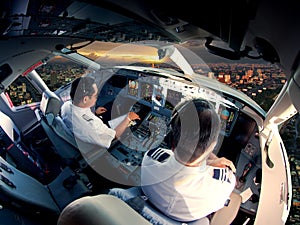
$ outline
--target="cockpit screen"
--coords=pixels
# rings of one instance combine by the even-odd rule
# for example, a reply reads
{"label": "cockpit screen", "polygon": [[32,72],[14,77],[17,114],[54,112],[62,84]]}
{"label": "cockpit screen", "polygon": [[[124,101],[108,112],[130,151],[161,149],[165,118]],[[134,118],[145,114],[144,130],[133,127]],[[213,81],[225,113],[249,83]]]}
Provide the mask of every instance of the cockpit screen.
{"label": "cockpit screen", "polygon": [[179,92],[174,90],[168,89],[167,92],[167,94],[165,106],[168,109],[173,110],[174,107],[181,101],[182,97],[182,93]]}
{"label": "cockpit screen", "polygon": [[224,134],[227,136],[229,136],[232,130],[233,125],[236,119],[236,110],[228,108],[226,108],[222,110],[220,115],[221,119],[221,130],[226,133]]}
{"label": "cockpit screen", "polygon": [[137,80],[133,79],[128,79],[128,95],[135,96],[133,97],[138,97],[138,93],[139,83]]}
{"label": "cockpit screen", "polygon": [[165,101],[165,96],[163,92],[163,87],[162,87],[158,85],[154,85],[154,87],[152,97],[152,101],[155,106],[157,106],[164,107]]}
{"label": "cockpit screen", "polygon": [[141,98],[146,101],[151,103],[152,101],[153,89],[153,85],[152,85],[148,83],[141,82]]}

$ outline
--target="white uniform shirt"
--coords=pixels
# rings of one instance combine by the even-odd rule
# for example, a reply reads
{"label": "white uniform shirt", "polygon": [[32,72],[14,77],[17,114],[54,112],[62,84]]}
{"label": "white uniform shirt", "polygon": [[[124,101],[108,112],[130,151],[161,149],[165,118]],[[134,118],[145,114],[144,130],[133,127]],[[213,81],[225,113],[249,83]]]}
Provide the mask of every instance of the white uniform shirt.
{"label": "white uniform shirt", "polygon": [[218,210],[224,206],[235,186],[235,176],[228,168],[218,168],[206,165],[206,161],[201,167],[185,167],[176,160],[172,151],[165,149],[155,149],[147,152],[144,157],[142,163],[141,174],[142,188],[144,193],[153,204],[164,213],[171,218],[181,221],[191,221],[202,218]]}
{"label": "white uniform shirt", "polygon": [[115,130],[111,129],[107,125],[103,123],[103,121],[92,112],[90,108],[84,108],[78,107],[74,105],[69,101],[64,103],[61,109],[61,114],[62,118],[66,125],[73,133],[76,139],[79,139],[80,141],[107,148],[110,146],[112,141],[115,137]]}

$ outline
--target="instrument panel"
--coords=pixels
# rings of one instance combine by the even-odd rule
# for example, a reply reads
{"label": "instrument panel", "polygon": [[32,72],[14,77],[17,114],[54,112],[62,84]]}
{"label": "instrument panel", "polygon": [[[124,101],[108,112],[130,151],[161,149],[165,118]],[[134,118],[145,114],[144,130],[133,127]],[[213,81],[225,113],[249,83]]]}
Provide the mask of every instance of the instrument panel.
{"label": "instrument panel", "polygon": [[174,106],[180,102],[190,98],[203,98],[207,99],[214,105],[216,110],[220,116],[222,127],[222,134],[229,137],[238,115],[238,108],[227,105],[225,98],[208,88],[196,85],[181,78],[176,79],[147,73],[121,69],[108,79],[102,87],[95,107],[102,106],[109,108],[111,117],[108,119],[113,119],[118,116],[125,114],[129,111],[134,111],[140,116],[141,120],[136,121],[122,138],[112,145],[109,151],[120,163],[121,161],[123,167],[130,171],[134,170],[134,166],[140,166],[144,151],[151,149],[161,147],[171,148],[168,136],[170,129],[168,125]]}
{"label": "instrument panel", "polygon": [[[120,105],[120,109],[129,102],[129,108],[136,110],[143,107],[150,111],[157,113],[157,115],[169,118],[175,105],[186,99],[198,97],[208,99],[215,107],[215,109],[220,116],[222,127],[222,134],[227,137],[230,136],[232,129],[237,118],[239,109],[233,106],[234,104],[229,105],[227,100],[221,95],[210,89],[187,81],[181,78],[176,78],[176,79],[155,74],[148,73],[131,70],[120,69],[108,79],[102,87],[97,102],[95,106]],[[111,112],[112,118],[115,113]],[[120,113],[120,112],[116,113],[117,117]],[[138,104],[134,106],[137,102]]]}

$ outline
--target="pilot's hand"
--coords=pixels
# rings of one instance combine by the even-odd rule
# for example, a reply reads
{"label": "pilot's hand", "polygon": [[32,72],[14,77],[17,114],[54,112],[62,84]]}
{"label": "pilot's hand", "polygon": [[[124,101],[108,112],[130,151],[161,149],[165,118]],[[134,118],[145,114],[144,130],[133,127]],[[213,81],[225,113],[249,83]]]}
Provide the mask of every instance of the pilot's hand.
{"label": "pilot's hand", "polygon": [[108,110],[104,107],[101,106],[99,107],[95,110],[95,113],[97,116],[102,114],[106,112]]}
{"label": "pilot's hand", "polygon": [[127,117],[129,121],[140,120],[140,119],[139,115],[134,112],[129,112]]}
{"label": "pilot's hand", "polygon": [[224,168],[227,167],[234,173],[236,173],[236,169],[232,161],[227,159],[228,158],[222,157],[220,158],[216,157],[212,159],[208,159],[207,162],[207,164],[211,166]]}

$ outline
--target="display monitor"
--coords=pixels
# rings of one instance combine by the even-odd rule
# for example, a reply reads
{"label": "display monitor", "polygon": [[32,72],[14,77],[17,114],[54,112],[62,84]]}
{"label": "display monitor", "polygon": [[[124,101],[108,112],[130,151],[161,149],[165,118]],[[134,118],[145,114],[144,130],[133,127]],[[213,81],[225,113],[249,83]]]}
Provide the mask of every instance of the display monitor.
{"label": "display monitor", "polygon": [[129,78],[128,81],[128,95],[135,96],[133,97],[138,97],[138,93],[139,83],[136,79],[133,79]]}
{"label": "display monitor", "polygon": [[144,100],[151,103],[152,101],[153,89],[153,85],[145,82],[141,82],[141,92],[140,97]]}
{"label": "display monitor", "polygon": [[225,134],[225,136],[229,136],[231,132],[236,119],[236,117],[237,111],[231,108],[224,108],[226,109],[222,109],[221,113],[220,111],[221,125],[221,132],[222,130]]}
{"label": "display monitor", "polygon": [[165,103],[165,95],[163,91],[164,91],[163,87],[158,85],[154,85],[153,90],[152,99],[152,103],[153,101],[154,106],[164,107]]}

